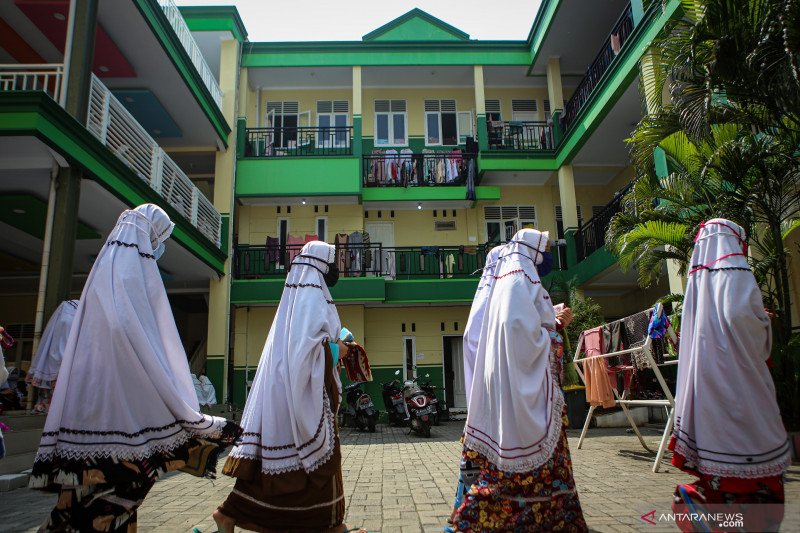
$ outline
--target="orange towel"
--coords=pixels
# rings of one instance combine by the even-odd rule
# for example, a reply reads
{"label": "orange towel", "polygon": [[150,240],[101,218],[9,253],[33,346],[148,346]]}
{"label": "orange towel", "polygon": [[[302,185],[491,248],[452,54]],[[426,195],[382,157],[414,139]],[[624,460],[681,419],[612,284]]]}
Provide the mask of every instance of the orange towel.
{"label": "orange towel", "polygon": [[[586,400],[591,405],[607,408],[615,405],[613,373],[609,373],[607,359],[599,358],[584,362],[583,366],[586,386]],[[602,326],[583,332],[582,340],[586,357],[591,357],[603,354],[603,339]]]}

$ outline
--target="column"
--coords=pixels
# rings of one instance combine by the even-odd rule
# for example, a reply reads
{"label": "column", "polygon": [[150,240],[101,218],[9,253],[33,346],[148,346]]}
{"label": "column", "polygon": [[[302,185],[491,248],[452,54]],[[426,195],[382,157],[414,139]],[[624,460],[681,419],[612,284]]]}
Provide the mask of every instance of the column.
{"label": "column", "polygon": [[488,150],[488,140],[487,123],[485,107],[485,93],[483,69],[482,65],[474,65],[474,81],[477,137],[479,151],[483,151]]}
{"label": "column", "polygon": [[352,67],[352,90],[353,112],[353,155],[359,158],[363,155],[362,130],[362,68],[359,64]]}
{"label": "column", "polygon": [[[230,362],[230,298],[233,231],[232,217],[234,210],[234,192],[237,138],[237,128],[233,128],[228,137],[228,149],[217,153],[215,167],[214,196],[214,206],[221,214],[223,219],[221,240],[227,254],[224,274],[217,279],[209,282],[207,362],[207,374],[213,383],[217,392],[217,400],[223,403],[230,395],[228,377]],[[240,46],[237,40],[232,39],[221,42],[220,79],[220,88],[223,93],[221,110],[228,124],[236,124],[239,110],[244,114],[246,110],[245,102],[239,102],[239,70]],[[245,86],[242,93],[246,99],[246,85],[247,81],[245,72],[243,82]]]}
{"label": "column", "polygon": [[[48,210],[48,219],[53,224],[45,230],[51,232],[45,241],[50,247],[42,252],[49,257],[49,264],[44,266],[41,273],[46,279],[44,290],[44,301],[37,304],[41,311],[44,325],[61,302],[69,297],[71,287],[74,253],[79,210],[81,170],[72,166],[59,170],[50,192],[56,196],[50,204],[52,212]],[[72,0],[65,47],[64,88],[61,99],[70,115],[82,124],[86,123],[91,72],[93,59],[99,0]]]}
{"label": "column", "polygon": [[563,136],[560,126],[560,118],[563,113],[564,105],[564,101],[561,76],[560,71],[560,60],[557,56],[549,59],[546,68],[548,98],[550,103],[553,128],[553,138],[554,146],[558,146]]}
{"label": "column", "polygon": [[565,236],[567,243],[567,266],[571,267],[577,264],[577,252],[575,240],[575,234],[578,228],[578,224],[577,203],[575,191],[574,175],[572,165],[564,164],[558,170],[558,178],[560,201],[562,213],[562,220]]}

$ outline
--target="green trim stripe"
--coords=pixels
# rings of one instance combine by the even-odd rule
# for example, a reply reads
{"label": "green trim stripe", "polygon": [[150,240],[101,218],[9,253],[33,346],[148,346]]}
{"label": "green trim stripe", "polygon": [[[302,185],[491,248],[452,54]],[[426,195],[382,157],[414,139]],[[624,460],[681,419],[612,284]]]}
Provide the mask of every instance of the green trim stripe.
{"label": "green trim stripe", "polygon": [[191,32],[212,31],[228,31],[241,43],[247,40],[247,31],[236,7],[234,6],[180,6],[179,10]]}

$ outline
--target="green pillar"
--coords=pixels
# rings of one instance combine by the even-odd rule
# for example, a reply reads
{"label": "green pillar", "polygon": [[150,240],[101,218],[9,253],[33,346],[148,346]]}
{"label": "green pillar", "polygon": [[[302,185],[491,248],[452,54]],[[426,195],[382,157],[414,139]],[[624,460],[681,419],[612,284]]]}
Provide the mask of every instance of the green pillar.
{"label": "green pillar", "polygon": [[353,153],[354,156],[359,158],[363,155],[362,124],[362,119],[361,115],[354,115],[353,120],[353,137],[352,141]]}
{"label": "green pillar", "polygon": [[577,232],[577,228],[569,228],[565,230],[565,238],[567,250],[566,256],[567,268],[570,268],[576,266],[578,262],[577,257],[577,246],[575,236]]}
{"label": "green pillar", "polygon": [[[50,260],[45,291],[44,312],[45,321],[49,318],[61,302],[69,297],[70,293],[79,208],[81,172],[79,168],[74,166],[67,168],[62,168],[56,178],[53,227],[49,253]],[[70,53],[66,59],[65,72],[67,76],[65,100],[65,110],[82,125],[86,123],[95,40],[99,0],[72,0],[74,4],[69,15],[75,19],[69,21],[73,28],[71,42],[66,44]]]}
{"label": "green pillar", "polygon": [[552,115],[552,125],[553,145],[556,149],[560,144],[564,137],[564,132],[561,123],[560,118],[563,113],[563,111],[559,109],[554,111]]}
{"label": "green pillar", "polygon": [[485,114],[478,114],[476,123],[477,127],[477,138],[479,151],[483,152],[489,149],[488,141],[487,120]]}

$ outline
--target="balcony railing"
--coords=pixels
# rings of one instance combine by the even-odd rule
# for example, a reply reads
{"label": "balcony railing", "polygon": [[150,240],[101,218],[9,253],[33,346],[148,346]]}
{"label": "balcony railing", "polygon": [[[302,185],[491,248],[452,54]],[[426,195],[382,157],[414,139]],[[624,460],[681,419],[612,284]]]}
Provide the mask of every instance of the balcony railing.
{"label": "balcony railing", "polygon": [[202,80],[219,108],[222,104],[222,92],[212,71],[205,60],[185,21],[178,8],[172,0],[158,0],[159,4],[202,79]]}
{"label": "balcony railing", "polygon": [[248,128],[246,132],[245,157],[313,156],[341,156],[352,155],[352,142],[353,130],[352,126],[332,126],[330,127],[292,127]]}
{"label": "balcony railing", "polygon": [[425,151],[415,154],[409,149],[403,149],[399,153],[395,150],[375,150],[372,155],[363,155],[362,168],[362,184],[366,187],[446,186],[467,184],[471,172],[474,180],[477,171],[476,164],[477,160],[474,154],[465,153],[460,150],[446,151]]}
{"label": "balcony railing", "polygon": [[[380,243],[336,246],[336,262],[339,267],[341,277],[381,277],[389,279],[459,279],[479,277],[485,262],[486,252],[497,244],[450,246],[386,247]],[[299,254],[303,244],[269,246],[238,245],[234,250],[233,274],[236,279],[273,279],[285,277],[295,256]],[[562,267],[557,260],[554,265],[555,271]]]}
{"label": "balcony railing", "polygon": [[521,151],[540,150],[553,150],[552,124],[542,121],[488,121],[487,126],[489,150],[517,150]]}
{"label": "balcony railing", "polygon": [[634,29],[634,22],[631,5],[629,4],[618,19],[598,54],[588,68],[586,74],[565,106],[564,113],[561,118],[562,125],[565,131],[569,129],[580,111],[604,76],[610,66],[628,41]]}
{"label": "balcony railing", "polygon": [[220,245],[221,216],[210,201],[198,190],[186,175],[97,77],[92,75],[87,122],[87,129],[105,145],[141,179],[146,182],[206,237],[218,246]]}
{"label": "balcony railing", "polygon": [[59,102],[63,72],[63,64],[9,64],[0,66],[0,91],[43,91]]}
{"label": "balcony railing", "polygon": [[622,207],[622,198],[630,191],[630,185],[616,193],[614,199],[588,221],[580,226],[575,235],[575,239],[577,254],[577,262],[582,261],[605,244],[605,236],[613,216],[621,211]]}

